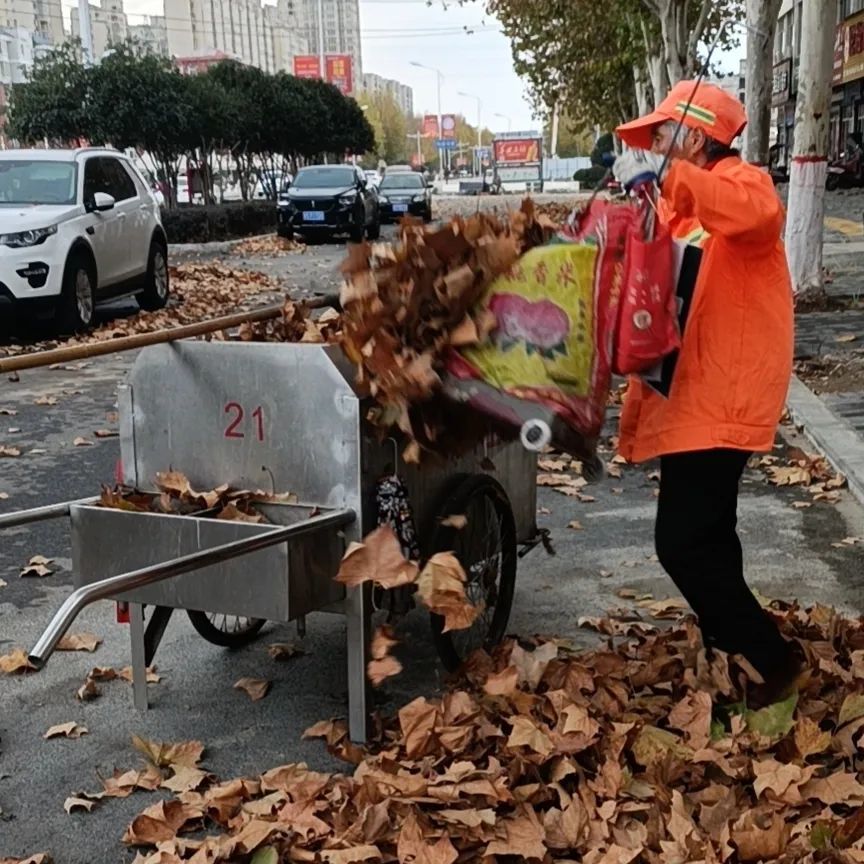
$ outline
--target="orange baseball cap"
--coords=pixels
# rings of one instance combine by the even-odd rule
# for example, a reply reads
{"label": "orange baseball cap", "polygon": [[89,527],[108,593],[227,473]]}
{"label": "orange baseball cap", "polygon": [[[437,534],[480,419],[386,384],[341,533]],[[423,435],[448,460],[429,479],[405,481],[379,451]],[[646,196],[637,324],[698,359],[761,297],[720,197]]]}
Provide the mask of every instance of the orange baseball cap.
{"label": "orange baseball cap", "polygon": [[747,118],[744,108],[739,100],[718,86],[702,82],[697,86],[693,79],[678,82],[653,112],[635,120],[618,126],[615,133],[630,147],[647,150],[652,148],[654,127],[671,120],[678,121],[682,118],[685,127],[703,129],[707,136],[725,145],[730,145],[746,126]]}

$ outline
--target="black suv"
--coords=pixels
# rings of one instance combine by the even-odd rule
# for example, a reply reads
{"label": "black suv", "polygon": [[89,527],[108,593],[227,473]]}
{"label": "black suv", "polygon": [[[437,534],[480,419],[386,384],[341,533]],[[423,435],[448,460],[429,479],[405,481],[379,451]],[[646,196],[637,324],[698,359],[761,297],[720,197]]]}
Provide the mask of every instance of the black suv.
{"label": "black suv", "polygon": [[388,171],[378,188],[382,222],[396,221],[403,216],[408,215],[420,217],[426,222],[432,222],[432,191],[424,176],[416,172],[402,172],[392,173]]}
{"label": "black suv", "polygon": [[319,165],[301,169],[287,191],[280,196],[278,203],[278,232],[281,237],[292,238],[296,230],[306,236],[348,234],[353,241],[360,242],[366,237],[373,240],[379,237],[381,224],[377,192],[367,181],[365,174],[360,168],[349,165]]}

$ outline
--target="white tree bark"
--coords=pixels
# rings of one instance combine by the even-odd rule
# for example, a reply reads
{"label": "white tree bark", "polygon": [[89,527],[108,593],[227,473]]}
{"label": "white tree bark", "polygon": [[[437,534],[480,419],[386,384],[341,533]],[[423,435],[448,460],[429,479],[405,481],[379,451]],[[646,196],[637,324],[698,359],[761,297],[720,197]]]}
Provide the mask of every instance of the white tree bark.
{"label": "white tree bark", "polygon": [[823,288],[822,257],[825,183],[827,173],[829,137],[829,118],[837,0],[803,0],[802,29],[802,46],[808,46],[801,55],[795,122],[795,140],[791,167],[786,235],[787,255],[795,293],[818,291]]}
{"label": "white tree bark", "polygon": [[696,48],[704,35],[711,9],[711,0],[701,0],[698,14],[694,22],[687,17],[693,0],[644,0],[645,4],[660,22],[662,41],[662,56],[666,69],[668,84],[673,85],[684,78],[695,74],[696,58]]}
{"label": "white tree bark", "polygon": [[654,102],[652,98],[651,87],[650,83],[646,77],[645,71],[640,66],[634,66],[633,70],[635,90],[638,112],[639,117],[651,112],[654,107]]}
{"label": "white tree bark", "polygon": [[747,72],[745,80],[745,105],[748,117],[748,125],[745,131],[744,144],[744,158],[754,164],[767,165],[769,160],[769,150],[773,72],[773,50],[778,14],[783,0],[747,0],[746,19],[750,28],[747,33]]}

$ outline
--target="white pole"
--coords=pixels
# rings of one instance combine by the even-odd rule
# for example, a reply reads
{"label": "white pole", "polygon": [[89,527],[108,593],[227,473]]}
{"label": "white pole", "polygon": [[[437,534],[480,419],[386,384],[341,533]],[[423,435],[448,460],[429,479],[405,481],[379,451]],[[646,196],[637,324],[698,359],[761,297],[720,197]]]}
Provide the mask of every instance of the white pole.
{"label": "white pole", "polygon": [[319,60],[320,68],[320,76],[322,80],[326,80],[325,43],[324,12],[324,0],[318,0],[317,4],[318,24]]}
{"label": "white pole", "polygon": [[[443,76],[441,72],[436,69],[437,83],[438,119],[438,132],[439,140],[443,141],[443,125],[442,102],[442,80]],[[444,152],[443,148],[439,147],[439,179],[444,177]]]}
{"label": "white pole", "polygon": [[557,157],[559,130],[560,115],[559,114],[559,102],[556,100],[553,111],[552,125],[550,147],[550,154],[553,158]]}
{"label": "white pole", "polygon": [[78,5],[79,27],[83,53],[83,57],[85,65],[89,66],[94,63],[94,54],[89,0],[78,0]]}
{"label": "white pole", "polygon": [[824,203],[829,141],[829,120],[836,14],[836,0],[804,0],[802,20],[802,46],[809,46],[801,54],[798,92],[795,121],[795,138],[790,177],[786,238],[787,252],[794,293],[822,290],[823,232]]}

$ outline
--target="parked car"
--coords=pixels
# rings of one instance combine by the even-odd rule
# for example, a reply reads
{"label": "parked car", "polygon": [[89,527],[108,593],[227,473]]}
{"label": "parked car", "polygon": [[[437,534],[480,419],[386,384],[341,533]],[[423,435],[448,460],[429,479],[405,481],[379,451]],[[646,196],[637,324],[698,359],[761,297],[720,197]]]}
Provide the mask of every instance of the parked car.
{"label": "parked car", "polygon": [[386,176],[399,173],[416,173],[414,168],[410,165],[401,165],[397,164],[397,165],[388,166],[386,170],[385,175]]}
{"label": "parked car", "polygon": [[289,190],[280,196],[278,203],[278,234],[289,239],[297,232],[307,235],[323,235],[348,234],[354,242],[360,242],[366,235],[370,240],[380,237],[380,212],[377,192],[368,182],[362,169],[352,166],[338,165],[301,168]]}
{"label": "parked car", "polygon": [[423,176],[417,172],[392,174],[388,171],[379,188],[379,199],[382,222],[393,222],[406,215],[411,215],[423,218],[426,223],[432,221],[432,190]]}
{"label": "parked car", "polygon": [[110,149],[85,149],[73,150],[8,150],[0,152],[0,304],[34,315],[52,317],[58,330],[64,333],[81,331],[91,327],[97,302],[133,294],[143,310],[155,310],[166,306],[169,294],[167,242],[156,197],[127,156]]}

